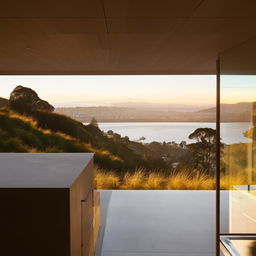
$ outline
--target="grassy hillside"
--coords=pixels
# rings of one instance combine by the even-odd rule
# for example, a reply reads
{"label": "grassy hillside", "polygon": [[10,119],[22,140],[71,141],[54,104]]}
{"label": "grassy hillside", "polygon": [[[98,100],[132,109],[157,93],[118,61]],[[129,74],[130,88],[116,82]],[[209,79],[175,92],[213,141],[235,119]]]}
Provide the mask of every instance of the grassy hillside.
{"label": "grassy hillside", "polygon": [[0,107],[7,107],[8,105],[8,100],[4,98],[0,97]]}
{"label": "grassy hillside", "polygon": [[96,125],[85,125],[66,116],[44,111],[33,110],[26,116],[17,113],[12,110],[3,107],[0,111],[0,151],[3,152],[95,152],[95,161],[98,166],[105,169],[109,169],[120,172],[127,170],[134,170],[138,167],[142,167],[146,169],[154,168],[155,164],[159,164],[159,168],[164,167],[164,162],[160,159],[136,153],[125,144],[114,138],[110,138],[103,133]]}
{"label": "grassy hillside", "polygon": [[138,167],[142,167],[146,169],[151,169],[157,166],[164,169],[166,165],[163,160],[159,156],[155,155],[153,151],[148,149],[140,143],[133,142],[124,138],[117,134],[114,136],[108,136],[103,132],[99,129],[97,125],[83,125],[82,123],[64,115],[48,112],[33,110],[29,114],[33,119],[37,121],[38,126],[43,129],[50,130],[53,132],[61,132],[70,136],[84,143],[88,143],[94,147],[94,149],[98,149],[103,151],[107,151],[121,159],[123,163],[122,166],[114,166],[111,164],[105,163],[104,168],[118,170],[118,171],[127,170],[134,170]]}
{"label": "grassy hillside", "polygon": [[20,115],[7,109],[2,108],[0,111],[0,151],[3,152],[95,152],[95,160],[98,165],[103,167],[110,166],[114,168],[122,168],[123,164],[123,160],[117,156],[113,155],[108,151],[95,148],[89,143],[82,142],[75,138],[61,132],[44,129],[40,128],[37,122],[31,118]]}

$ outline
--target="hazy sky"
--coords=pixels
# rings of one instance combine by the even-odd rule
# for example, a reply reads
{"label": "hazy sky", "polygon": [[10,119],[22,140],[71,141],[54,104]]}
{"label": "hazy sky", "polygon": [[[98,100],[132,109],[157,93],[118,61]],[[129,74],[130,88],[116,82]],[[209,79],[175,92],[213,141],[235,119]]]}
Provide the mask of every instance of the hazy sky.
{"label": "hazy sky", "polygon": [[[10,92],[18,85],[29,87],[36,91],[41,98],[46,100],[56,106],[75,106],[98,105],[105,105],[124,102],[140,102],[163,103],[178,104],[207,106],[215,104],[215,97],[216,85],[215,76],[197,75],[175,75],[164,75],[151,76],[147,75],[141,76],[107,76],[104,75],[100,76],[0,76],[0,97],[9,98]],[[254,89],[255,77],[247,79],[248,89],[242,93],[238,88],[244,83],[244,79],[231,78],[223,79],[223,83],[228,88],[223,91],[223,99],[226,98],[226,101],[231,103],[232,99],[229,97],[231,90],[233,93],[234,102],[245,101],[250,101],[249,97]]]}
{"label": "hazy sky", "polygon": [[229,75],[231,76],[221,76],[221,102],[228,103],[247,102],[251,102],[256,101],[256,76],[234,76]]}
{"label": "hazy sky", "polygon": [[0,96],[8,98],[12,90],[18,85],[29,87],[36,91],[40,97],[47,100],[54,105],[103,105],[122,102],[140,102],[169,103],[207,105],[215,103],[215,76],[0,76]]}

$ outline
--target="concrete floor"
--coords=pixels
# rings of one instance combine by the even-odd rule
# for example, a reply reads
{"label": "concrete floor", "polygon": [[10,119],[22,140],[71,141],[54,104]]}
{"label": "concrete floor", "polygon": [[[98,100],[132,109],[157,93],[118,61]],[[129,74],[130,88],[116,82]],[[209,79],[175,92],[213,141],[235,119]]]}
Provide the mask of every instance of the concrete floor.
{"label": "concrete floor", "polygon": [[[170,191],[119,191],[101,191],[102,217],[102,225],[97,252],[96,256],[182,256],[215,256],[215,191],[182,191],[178,190]],[[228,228],[223,225],[228,222],[223,219],[222,229]],[[227,202],[223,202],[227,205]]]}

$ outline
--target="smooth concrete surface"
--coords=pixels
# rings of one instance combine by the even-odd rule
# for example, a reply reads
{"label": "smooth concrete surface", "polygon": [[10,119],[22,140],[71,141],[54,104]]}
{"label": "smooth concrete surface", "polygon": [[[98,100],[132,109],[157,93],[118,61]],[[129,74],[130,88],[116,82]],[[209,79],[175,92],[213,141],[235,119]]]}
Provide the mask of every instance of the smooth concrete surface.
{"label": "smooth concrete surface", "polygon": [[[150,191],[101,191],[102,206],[102,224],[100,237],[102,241],[101,252],[98,249],[97,256],[184,256],[215,256],[215,191],[184,191],[180,190],[164,191]],[[222,214],[222,225],[223,229],[227,229],[228,203],[228,193],[222,194],[222,210],[226,212]]]}
{"label": "smooth concrete surface", "polygon": [[99,256],[101,255],[102,247],[104,236],[105,231],[106,227],[107,218],[109,206],[112,193],[112,190],[98,190],[99,193],[100,191],[100,219],[101,217],[100,224],[100,230],[99,230],[97,242],[95,250],[95,256]]}
{"label": "smooth concrete surface", "polygon": [[67,188],[71,186],[81,173],[93,159],[93,153],[0,153],[0,188],[52,188],[50,187],[59,188]]}

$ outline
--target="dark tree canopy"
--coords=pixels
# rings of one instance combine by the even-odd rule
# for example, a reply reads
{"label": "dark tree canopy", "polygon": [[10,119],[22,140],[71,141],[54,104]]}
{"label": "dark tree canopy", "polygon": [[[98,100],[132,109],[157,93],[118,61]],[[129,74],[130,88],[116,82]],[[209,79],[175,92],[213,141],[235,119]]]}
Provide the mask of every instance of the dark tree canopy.
{"label": "dark tree canopy", "polygon": [[192,152],[194,160],[194,168],[200,169],[208,172],[215,167],[216,155],[216,132],[214,129],[210,128],[199,128],[189,135],[189,139],[193,139],[197,141],[196,143],[189,144],[188,147],[191,152]]}
{"label": "dark tree canopy", "polygon": [[215,143],[216,137],[216,130],[211,128],[199,128],[194,131],[194,132],[189,135],[189,139],[194,139],[198,141],[196,142],[202,142]]}
{"label": "dark tree canopy", "polygon": [[9,100],[9,107],[20,113],[27,113],[33,110],[38,110],[51,112],[54,111],[54,107],[47,102],[47,101],[40,99],[36,92],[33,90],[29,88],[19,85],[11,92]]}
{"label": "dark tree canopy", "polygon": [[93,117],[90,122],[90,126],[91,125],[98,127],[98,122],[95,117]]}
{"label": "dark tree canopy", "polygon": [[113,136],[114,134],[113,130],[108,130],[107,133],[107,135]]}

